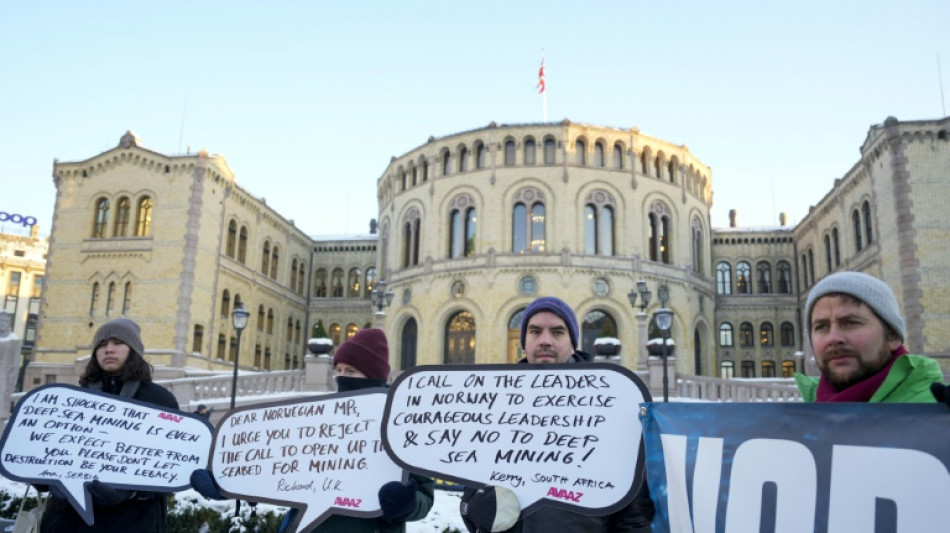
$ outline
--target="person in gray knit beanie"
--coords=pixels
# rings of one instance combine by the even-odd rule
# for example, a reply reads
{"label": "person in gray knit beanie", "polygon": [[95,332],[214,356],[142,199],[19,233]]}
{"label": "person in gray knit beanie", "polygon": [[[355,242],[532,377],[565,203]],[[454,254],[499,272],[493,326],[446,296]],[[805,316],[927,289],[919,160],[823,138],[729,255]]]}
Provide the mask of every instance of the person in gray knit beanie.
{"label": "person in gray knit beanie", "polygon": [[806,304],[806,326],[810,339],[811,321],[812,310],[815,304],[820,298],[830,294],[846,294],[859,300],[869,307],[902,341],[906,339],[905,323],[900,313],[900,309],[896,297],[888,285],[876,277],[860,272],[849,272],[834,273],[819,281],[810,291]]}
{"label": "person in gray knit beanie", "polygon": [[144,355],[144,346],[141,337],[141,333],[139,325],[133,321],[125,318],[118,318],[105,322],[97,331],[93,340],[93,356],[97,347],[104,341],[111,339],[116,339],[121,341],[127,345],[134,351],[140,355]]}

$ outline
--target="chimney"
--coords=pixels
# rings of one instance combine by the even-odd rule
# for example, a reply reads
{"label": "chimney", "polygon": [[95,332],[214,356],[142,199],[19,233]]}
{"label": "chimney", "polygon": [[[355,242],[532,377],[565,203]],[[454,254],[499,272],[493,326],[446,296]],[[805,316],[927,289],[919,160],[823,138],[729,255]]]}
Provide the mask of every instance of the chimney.
{"label": "chimney", "polygon": [[735,209],[731,209],[729,212],[730,227],[735,229],[736,225],[736,217],[737,213]]}

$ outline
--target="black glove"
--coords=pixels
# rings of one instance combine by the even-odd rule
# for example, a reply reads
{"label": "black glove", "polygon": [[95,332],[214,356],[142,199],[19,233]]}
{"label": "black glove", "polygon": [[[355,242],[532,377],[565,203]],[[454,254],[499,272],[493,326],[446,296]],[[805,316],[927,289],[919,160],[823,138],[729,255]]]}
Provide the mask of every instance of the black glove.
{"label": "black glove", "polygon": [[195,469],[190,476],[190,483],[193,488],[203,496],[209,499],[218,500],[223,500],[228,499],[220,493],[220,488],[214,479],[210,471],[205,469]]}
{"label": "black glove", "polygon": [[410,478],[406,483],[395,481],[389,482],[383,485],[379,490],[378,495],[382,512],[382,518],[389,522],[403,521],[408,517],[412,510],[418,485],[414,479]]}
{"label": "black glove", "polygon": [[130,499],[135,495],[134,491],[119,489],[115,489],[102,483],[98,480],[93,480],[87,487],[94,504],[101,507],[114,507]]}
{"label": "black glove", "polygon": [[946,404],[950,407],[950,386],[937,382],[931,383],[930,389],[934,397],[938,403],[942,403]]}

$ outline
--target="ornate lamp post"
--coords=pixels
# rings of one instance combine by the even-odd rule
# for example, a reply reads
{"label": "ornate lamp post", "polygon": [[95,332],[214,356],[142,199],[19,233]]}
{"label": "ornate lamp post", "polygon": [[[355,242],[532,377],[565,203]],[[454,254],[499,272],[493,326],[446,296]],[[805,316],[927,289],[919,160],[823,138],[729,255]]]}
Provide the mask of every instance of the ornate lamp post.
{"label": "ornate lamp post", "polygon": [[638,370],[647,370],[645,353],[646,349],[646,338],[647,334],[646,327],[647,317],[645,310],[650,302],[652,294],[647,285],[646,281],[639,279],[636,284],[636,290],[632,289],[627,295],[631,305],[634,309],[637,305],[637,298],[639,295],[640,301],[640,312],[636,314],[638,325]]}
{"label": "ornate lamp post", "polygon": [[662,351],[663,373],[663,399],[665,403],[668,402],[668,375],[667,364],[668,346],[667,342],[672,324],[673,315],[673,311],[667,307],[663,307],[655,312],[654,315],[657,325],[661,332],[663,344]]}
{"label": "ornate lamp post", "polygon": [[243,306],[243,304],[238,304],[232,312],[232,323],[237,335],[236,341],[237,345],[235,355],[232,384],[230,408],[233,410],[235,406],[236,396],[238,371],[240,352],[241,336],[243,331],[247,325],[250,314]]}
{"label": "ornate lamp post", "polygon": [[394,297],[394,292],[386,290],[387,285],[386,281],[379,281],[371,292],[371,298],[373,303],[377,309],[377,314],[385,314],[384,309],[390,306]]}

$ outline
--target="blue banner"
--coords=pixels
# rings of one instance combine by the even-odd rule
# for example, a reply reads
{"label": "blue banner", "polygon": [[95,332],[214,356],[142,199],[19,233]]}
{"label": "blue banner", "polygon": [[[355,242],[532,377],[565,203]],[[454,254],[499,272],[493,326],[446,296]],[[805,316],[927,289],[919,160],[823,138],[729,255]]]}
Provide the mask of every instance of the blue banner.
{"label": "blue banner", "polygon": [[696,533],[788,533],[795,532],[860,533],[950,531],[950,412],[944,404],[774,404],[648,403],[641,412],[644,433],[648,484],[657,506],[653,532]]}

